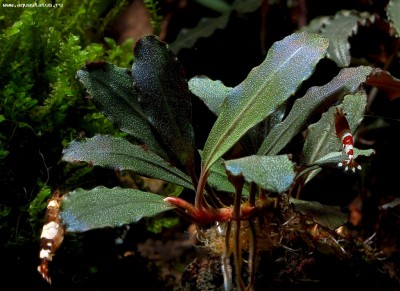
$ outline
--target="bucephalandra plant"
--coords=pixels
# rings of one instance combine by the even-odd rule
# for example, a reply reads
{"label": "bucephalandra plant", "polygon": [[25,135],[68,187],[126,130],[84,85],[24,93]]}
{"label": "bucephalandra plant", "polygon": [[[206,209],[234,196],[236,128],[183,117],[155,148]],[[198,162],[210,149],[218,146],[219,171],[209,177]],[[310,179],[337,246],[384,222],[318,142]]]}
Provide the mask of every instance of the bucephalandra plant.
{"label": "bucephalandra plant", "polygon": [[[342,68],[337,76],[325,85],[311,87],[289,107],[288,99],[296,93],[303,82],[311,76],[320,60],[326,56],[330,40],[316,33],[299,31],[273,44],[262,64],[252,70],[244,81],[233,88],[225,86],[222,82],[202,77],[194,77],[187,81],[182,67],[174,53],[154,35],[145,36],[136,42],[132,69],[122,68],[107,62],[88,63],[77,73],[77,77],[87,90],[97,108],[121,130],[129,135],[129,140],[108,135],[98,135],[73,141],[63,152],[63,160],[72,163],[86,162],[90,165],[111,168],[119,171],[130,170],[140,175],[160,179],[193,191],[193,201],[187,201],[179,197],[168,197],[135,189],[98,187],[91,190],[77,189],[59,198],[55,197],[50,211],[58,215],[49,216],[41,238],[47,243],[47,250],[41,252],[41,274],[49,280],[47,265],[61,242],[62,228],[67,232],[82,232],[98,228],[115,227],[171,210],[203,227],[218,226],[218,235],[212,237],[218,245],[225,290],[229,290],[234,286],[239,290],[254,290],[258,253],[280,243],[270,232],[284,232],[289,225],[299,227],[303,223],[293,213],[293,206],[300,213],[312,213],[312,226],[303,226],[316,239],[321,238],[343,256],[345,250],[329,233],[345,223],[347,218],[338,208],[298,199],[301,188],[326,167],[354,163],[358,156],[370,156],[373,151],[353,147],[352,136],[362,120],[367,100],[363,85],[370,76],[379,76],[383,71],[367,66]],[[217,117],[203,148],[196,148],[194,130],[191,123],[191,98],[200,98]],[[294,162],[286,148],[289,142],[302,131],[307,131],[301,156]],[[247,154],[237,159],[226,159],[225,154],[239,142]],[[281,224],[274,217],[279,209],[288,220]],[[219,199],[222,192],[230,194],[228,201]],[[265,227],[272,220],[275,226]],[[242,277],[244,267],[248,275]],[[360,167],[353,168],[356,175]],[[212,247],[213,241],[207,243]]]}

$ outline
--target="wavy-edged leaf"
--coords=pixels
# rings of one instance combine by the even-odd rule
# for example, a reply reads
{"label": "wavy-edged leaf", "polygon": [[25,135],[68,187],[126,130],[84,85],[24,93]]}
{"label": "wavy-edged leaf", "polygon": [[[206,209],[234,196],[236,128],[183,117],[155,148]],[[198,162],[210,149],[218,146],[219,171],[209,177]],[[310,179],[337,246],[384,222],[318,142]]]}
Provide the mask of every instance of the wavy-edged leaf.
{"label": "wavy-edged leaf", "polygon": [[342,212],[339,206],[324,205],[318,202],[314,201],[309,201],[299,200],[294,198],[290,198],[290,203],[293,204],[295,210],[299,212],[304,215],[311,217],[313,221],[331,230],[334,230],[343,225],[347,222],[348,218],[348,214]]}
{"label": "wavy-edged leaf", "polygon": [[246,135],[240,141],[243,146],[246,150],[248,152],[252,154],[256,154],[259,150],[266,137],[271,131],[276,126],[282,121],[285,116],[287,107],[285,102],[280,106],[264,120],[255,126],[250,129],[247,134],[251,143],[250,145],[246,144]]}
{"label": "wavy-edged leaf", "polygon": [[91,164],[118,170],[131,170],[140,175],[159,179],[179,185],[189,189],[194,189],[189,176],[167,162],[154,153],[142,146],[132,144],[122,138],[118,138],[107,135],[97,135],[92,138],[78,141],[74,141],[67,146],[63,151],[63,160],[69,162],[87,162]]}
{"label": "wavy-edged leaf", "polygon": [[[205,76],[195,76],[189,80],[189,88],[193,94],[200,98],[210,110],[212,112],[217,116],[220,114],[225,98],[229,95],[233,88],[225,86],[220,80],[212,80]],[[284,116],[286,107],[284,103],[279,108],[272,113],[269,117],[249,130],[247,137],[245,135],[240,141],[242,145],[248,153],[255,153],[260,146],[268,132],[277,124],[281,122]]]}
{"label": "wavy-edged leaf", "polygon": [[391,75],[390,72],[377,68],[376,67],[368,78],[365,83],[371,86],[374,86],[385,93],[385,97],[386,97],[390,100],[397,99],[395,98],[400,98],[400,79],[398,79]]}
{"label": "wavy-edged leaf", "polygon": [[262,0],[236,0],[228,11],[223,12],[220,17],[210,18],[204,18],[200,19],[199,23],[193,28],[189,29],[185,28],[181,30],[175,40],[170,44],[170,48],[177,54],[181,49],[186,48],[190,48],[196,43],[198,39],[205,38],[210,36],[218,29],[224,29],[228,22],[231,13],[234,9],[240,13],[247,13],[255,11],[261,4]]}
{"label": "wavy-edged leaf", "polygon": [[149,122],[154,128],[164,145],[175,159],[182,165],[187,166],[194,161],[194,156],[196,151],[194,147],[194,135],[191,120],[191,97],[184,71],[180,63],[171,50],[169,50],[166,43],[162,42],[154,35],[150,35],[141,38],[136,44],[134,50],[135,59],[132,68],[132,73],[134,78],[135,86],[139,88],[142,93],[139,100],[140,105]]}
{"label": "wavy-edged leaf", "polygon": [[373,68],[364,66],[342,69],[337,76],[324,86],[310,88],[303,97],[296,100],[290,112],[283,122],[275,126],[264,140],[258,152],[259,155],[273,155],[278,154],[289,141],[297,134],[304,129],[311,116],[322,107],[328,107],[340,100],[344,95],[355,93],[371,72]]}
{"label": "wavy-edged leaf", "polygon": [[246,132],[273,112],[293,94],[304,80],[310,76],[319,60],[324,56],[328,45],[327,39],[315,34],[303,32],[293,34],[274,44],[269,51],[265,60],[262,64],[251,71],[246,79],[232,90],[225,100],[222,111],[212,129],[204,146],[202,166],[204,172],[240,139]]}
{"label": "wavy-edged leaf", "polygon": [[222,13],[231,10],[230,5],[223,0],[215,0],[211,1],[207,0],[193,0],[196,2],[214,11]]}
{"label": "wavy-edged leaf", "polygon": [[[342,145],[335,132],[334,118],[334,114],[336,111],[336,107],[334,106],[322,115],[321,118],[317,123],[311,124],[308,128],[308,132],[303,149],[302,164],[309,165],[313,165],[316,161],[333,152],[341,153],[342,149]],[[342,108],[346,114],[347,119],[353,134],[362,120],[367,100],[366,99],[366,92],[358,92],[353,95],[348,95],[344,97]],[[316,169],[315,172],[308,173],[308,181],[321,169]]]}
{"label": "wavy-edged leaf", "polygon": [[192,78],[188,81],[190,91],[195,95],[201,99],[210,110],[212,112],[217,116],[219,115],[222,109],[222,106],[225,99],[231,91],[232,89],[231,87],[227,87],[219,80],[212,80],[205,76],[196,76]]}
{"label": "wavy-edged leaf", "polygon": [[[229,182],[225,167],[224,166],[224,161],[225,160],[221,159],[217,162],[211,167],[210,174],[207,181],[211,187],[217,190],[217,191],[221,191],[231,193],[235,193],[235,189],[233,185]],[[243,193],[241,193],[245,196],[249,194],[249,188],[247,183],[246,183],[243,188]]]}
{"label": "wavy-edged leaf", "polygon": [[151,127],[141,109],[138,100],[141,94],[134,86],[130,70],[105,62],[100,62],[96,63],[89,63],[83,68],[77,72],[77,78],[85,87],[87,91],[93,99],[94,103],[98,109],[120,129],[134,137],[140,143],[144,143],[152,150],[161,156],[166,157],[166,155],[159,144],[155,139],[152,132]]}
{"label": "wavy-edged leaf", "polygon": [[242,175],[247,182],[253,182],[262,188],[277,193],[281,193],[289,189],[295,177],[295,174],[293,162],[289,159],[287,155],[273,156],[261,156],[253,155],[246,157],[233,160],[225,161],[224,165],[226,169],[231,175],[236,176]]}
{"label": "wavy-edged leaf", "polygon": [[299,29],[299,32],[305,31],[315,33],[319,33],[321,29],[324,25],[330,21],[331,17],[327,16],[320,16],[312,19],[308,24],[304,26]]}
{"label": "wavy-edged leaf", "polygon": [[[210,173],[207,181],[210,186],[218,191],[221,191],[231,193],[235,193],[235,189],[231,183],[229,182],[224,163],[226,161],[221,158],[215,163],[214,163],[210,170]],[[248,195],[248,184],[244,185],[243,193],[244,195]],[[200,150],[199,152],[201,156],[202,155],[202,151]]]}
{"label": "wavy-edged leaf", "polygon": [[232,5],[232,10],[236,10],[238,12],[242,14],[249,13],[253,12],[259,8],[263,0],[236,0]]}
{"label": "wavy-edged leaf", "polygon": [[137,222],[144,217],[150,217],[156,215],[165,211],[173,209],[171,205],[163,200],[165,197],[155,194],[134,189],[115,188],[111,189],[101,186],[91,190],[77,189],[65,195],[62,201],[59,216],[65,226],[67,232],[84,232],[93,229],[109,227],[117,227],[125,224]]}
{"label": "wavy-edged leaf", "polygon": [[399,37],[400,35],[400,1],[398,0],[390,0],[387,6],[387,15],[392,28],[393,27],[395,31],[396,36]]}
{"label": "wavy-edged leaf", "polygon": [[[332,106],[328,111],[323,114],[318,122],[313,124],[308,127],[308,131],[303,150],[303,162],[306,164],[311,164],[331,152],[341,152],[342,148],[341,142],[336,135],[334,121],[334,114],[336,111],[336,106]],[[362,120],[364,114],[366,103],[366,94],[363,90],[353,95],[346,95],[344,98],[342,107],[345,113],[351,130],[353,135]]]}
{"label": "wavy-edged leaf", "polygon": [[176,39],[169,45],[172,51],[173,51],[177,54],[181,49],[186,48],[190,48],[196,43],[199,38],[205,38],[210,36],[218,29],[224,29],[228,23],[230,11],[223,13],[220,17],[212,18],[204,18],[200,19],[199,23],[193,28],[187,29],[189,28],[183,28],[179,33]]}
{"label": "wavy-edged leaf", "polygon": [[231,193],[235,193],[235,189],[233,186],[229,181],[227,176],[225,167],[223,165],[223,161],[224,160],[220,159],[220,162],[216,162],[211,168],[209,177],[208,178],[208,182],[210,186],[219,191],[223,191]]}
{"label": "wavy-edged leaf", "polygon": [[[343,152],[332,152],[315,161],[314,164],[315,165],[321,166],[329,164],[337,164],[347,158],[346,155],[345,156]],[[375,154],[375,150],[371,149],[359,149],[355,147],[354,148],[354,158],[356,158],[359,156],[370,156],[374,154]]]}
{"label": "wavy-edged leaf", "polygon": [[348,38],[357,32],[359,25],[365,25],[369,22],[374,22],[375,19],[374,16],[366,12],[360,13],[355,11],[343,10],[338,12],[330,22],[326,23],[324,27],[321,28],[321,34],[329,39],[329,46],[327,54],[327,57],[331,59],[336,62],[339,67],[344,67],[349,66],[351,58],[350,53],[350,43],[348,42]]}

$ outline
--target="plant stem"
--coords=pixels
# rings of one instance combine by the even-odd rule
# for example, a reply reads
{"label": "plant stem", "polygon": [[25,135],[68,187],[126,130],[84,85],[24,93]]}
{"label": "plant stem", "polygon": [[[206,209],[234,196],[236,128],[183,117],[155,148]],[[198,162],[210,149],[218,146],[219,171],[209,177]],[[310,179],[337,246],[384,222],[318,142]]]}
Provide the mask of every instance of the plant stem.
{"label": "plant stem", "polygon": [[250,183],[249,194],[249,202],[250,206],[254,206],[255,204],[255,189],[256,191],[255,183],[251,182],[253,183]]}
{"label": "plant stem", "polygon": [[245,290],[245,288],[243,280],[241,274],[241,266],[242,260],[240,242],[240,227],[241,223],[240,220],[236,220],[236,227],[234,228],[233,241],[234,264],[236,272],[236,283],[238,290]]}
{"label": "plant stem", "polygon": [[229,259],[231,254],[230,239],[232,223],[233,222],[229,221],[227,223],[225,234],[225,248],[224,253],[222,257],[222,267],[221,265],[224,281],[224,287],[225,291],[230,291],[232,287],[232,270],[230,265],[230,261]]}
{"label": "plant stem", "polygon": [[234,204],[233,214],[233,218],[236,222],[236,226],[234,229],[233,242],[233,246],[234,262],[236,273],[236,282],[238,290],[245,290],[245,288],[241,273],[242,258],[241,253],[240,234],[241,226],[240,215],[242,195],[242,190],[244,182],[243,176],[235,179],[241,182],[237,183],[234,183],[235,188],[236,192]]}
{"label": "plant stem", "polygon": [[196,188],[198,187],[198,180],[197,176],[193,167],[187,166],[186,168],[188,172],[191,179],[192,183],[195,189]]}
{"label": "plant stem", "polygon": [[247,290],[252,290],[254,286],[255,277],[256,261],[256,246],[257,248],[256,241],[256,232],[254,222],[251,220],[249,220],[249,260],[248,264],[249,272],[249,280],[247,288]]}
{"label": "plant stem", "polygon": [[195,199],[195,207],[198,209],[203,209],[204,207],[204,194],[203,194],[205,186],[206,185],[209,172],[208,170],[206,171],[202,171],[200,175],[199,182],[197,186],[197,189]]}
{"label": "plant stem", "polygon": [[222,208],[227,206],[223,204],[212,188],[206,183],[205,188],[206,192],[209,196],[212,203],[212,206],[218,208]]}

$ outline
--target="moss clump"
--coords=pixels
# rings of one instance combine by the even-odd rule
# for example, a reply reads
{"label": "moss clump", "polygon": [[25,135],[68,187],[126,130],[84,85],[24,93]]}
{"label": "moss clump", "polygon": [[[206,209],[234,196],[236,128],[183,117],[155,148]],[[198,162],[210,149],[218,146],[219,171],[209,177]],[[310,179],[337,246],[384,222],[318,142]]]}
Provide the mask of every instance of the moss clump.
{"label": "moss clump", "polygon": [[[47,199],[55,188],[65,189],[71,181],[66,180],[66,176],[75,178],[73,182],[87,180],[92,171],[82,171],[75,167],[59,167],[59,160],[63,146],[84,133],[90,135],[100,132],[111,134],[118,134],[111,123],[96,111],[93,104],[85,98],[86,92],[75,77],[76,72],[87,62],[103,60],[112,62],[124,67],[130,67],[133,58],[132,53],[133,40],[128,40],[119,46],[112,38],[105,37],[112,22],[128,4],[128,1],[97,1],[93,0],[75,1],[57,1],[58,7],[51,8],[47,7],[3,7],[4,1],[0,0],[4,13],[0,18],[0,68],[0,84],[2,84],[0,92],[0,182],[7,191],[2,191],[0,198],[0,236],[9,238],[5,245],[18,245],[38,240],[39,229]],[[48,2],[38,0],[37,4],[48,4]]]}

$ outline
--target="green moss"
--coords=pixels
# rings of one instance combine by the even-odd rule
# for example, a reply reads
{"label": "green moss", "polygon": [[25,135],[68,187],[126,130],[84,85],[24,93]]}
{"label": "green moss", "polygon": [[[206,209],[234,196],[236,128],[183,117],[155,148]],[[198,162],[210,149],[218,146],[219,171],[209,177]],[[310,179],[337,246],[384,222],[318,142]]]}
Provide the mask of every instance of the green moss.
{"label": "green moss", "polygon": [[[128,40],[119,46],[113,39],[106,37],[109,27],[130,1],[97,1],[93,0],[75,1],[56,1],[63,7],[53,8],[3,8],[4,16],[0,16],[0,68],[0,83],[3,87],[0,91],[0,166],[1,174],[0,183],[8,188],[8,192],[0,196],[0,211],[8,215],[0,215],[1,233],[2,237],[9,237],[10,242],[38,239],[36,226],[41,227],[35,221],[41,221],[45,207],[43,205],[51,192],[57,188],[64,189],[70,186],[66,176],[72,176],[79,180],[85,180],[78,175],[88,175],[88,171],[78,171],[73,167],[66,169],[73,172],[66,173],[63,165],[59,163],[62,146],[79,137],[83,131],[87,137],[99,132],[120,135],[110,122],[98,113],[91,101],[85,98],[87,94],[74,75],[86,62],[106,60],[124,67],[131,67],[133,40]],[[49,1],[37,1],[39,5]],[[18,224],[9,223],[18,219]],[[24,180],[23,176],[28,174],[29,178]],[[0,0],[0,6],[7,1]]]}
{"label": "green moss", "polygon": [[149,14],[151,19],[150,22],[153,28],[154,32],[154,34],[158,35],[159,34],[161,30],[161,26],[163,18],[161,14],[160,13],[160,7],[158,1],[154,0],[144,0],[143,3],[145,6]]}

